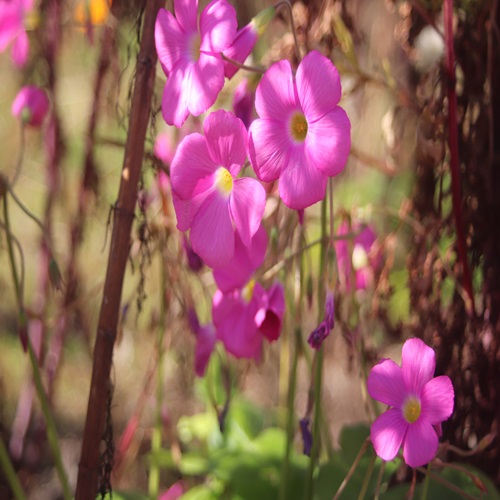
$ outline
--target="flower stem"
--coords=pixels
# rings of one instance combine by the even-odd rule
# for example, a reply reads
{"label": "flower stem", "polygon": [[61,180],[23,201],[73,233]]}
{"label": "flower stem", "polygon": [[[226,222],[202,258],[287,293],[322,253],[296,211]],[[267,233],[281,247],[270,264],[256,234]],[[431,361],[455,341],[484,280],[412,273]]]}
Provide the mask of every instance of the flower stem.
{"label": "flower stem", "polygon": [[0,464],[5,477],[15,499],[18,500],[24,500],[26,497],[24,493],[20,482],[15,471],[6,448],[4,442],[2,438],[0,438]]}
{"label": "flower stem", "polygon": [[[320,430],[321,420],[321,398],[322,380],[324,345],[323,343],[317,352],[316,350],[313,363],[314,379],[314,387],[313,391],[314,405],[314,414],[312,434],[312,445],[308,472],[306,480],[305,498],[312,500],[314,493],[314,474],[319,451]],[[318,297],[323,299],[325,286],[324,285],[325,268],[327,251],[327,245],[323,244],[320,248],[320,257],[318,279]],[[322,200],[321,213],[321,238],[327,239],[327,198]],[[318,314],[318,322],[322,321],[323,311],[319,309]]]}
{"label": "flower stem", "polygon": [[[66,500],[71,500],[72,496],[67,477],[63,465],[58,441],[56,427],[42,381],[37,358],[32,346],[31,341],[28,336],[27,343],[28,351],[33,372],[34,383],[40,402],[41,407],[45,420],[47,428],[47,436],[48,442],[54,457],[55,465],[58,474],[63,488],[63,495]],[[3,200],[4,216],[8,251],[20,316],[24,309],[23,304],[22,291],[15,263],[8,210],[7,196],[4,193]]]}
{"label": "flower stem", "polygon": [[469,494],[463,490],[447,480],[433,473],[428,471],[422,467],[418,467],[417,470],[422,473],[429,476],[430,478],[444,486],[449,489],[469,500],[477,500],[477,498]]}
{"label": "flower stem", "polygon": [[221,54],[222,59],[241,69],[252,72],[260,74],[264,74],[265,70],[262,68],[257,67],[253,66],[249,66],[241,63],[221,53],[220,56]]}
{"label": "flower stem", "polygon": [[463,276],[463,285],[468,297],[469,301],[466,305],[470,315],[474,317],[475,313],[474,299],[471,274],[468,262],[462,210],[462,200],[458,143],[457,99],[456,92],[455,59],[453,40],[453,0],[444,0],[444,20],[446,53],[445,58],[445,66],[448,78],[447,82],[448,100],[448,144],[450,156],[450,166],[452,189],[452,204],[456,227],[457,239],[458,259],[461,264]]}
{"label": "flower stem", "polygon": [[[151,441],[151,449],[153,457],[157,456],[161,449],[162,443],[162,431],[163,427],[161,414],[163,399],[163,372],[164,350],[164,336],[166,325],[166,311],[167,307],[166,300],[166,286],[167,278],[165,264],[165,254],[164,256],[165,246],[162,238],[160,241],[160,267],[161,265],[160,284],[161,295],[160,306],[160,316],[157,346],[157,353],[158,359],[157,366],[156,405],[155,426],[153,430]],[[156,459],[151,462],[149,474],[149,483],[148,485],[150,498],[155,499],[158,497],[160,482],[160,468]]]}
{"label": "flower stem", "polygon": [[288,498],[287,494],[288,472],[289,474],[290,456],[293,444],[294,428],[294,412],[297,375],[298,360],[300,348],[300,340],[302,333],[301,328],[297,327],[294,331],[295,336],[294,341],[294,346],[292,366],[290,373],[288,397],[287,404],[286,443],[285,456],[283,461],[280,487],[279,500],[285,500]]}
{"label": "flower stem", "polygon": [[369,436],[363,443],[352,465],[332,500],[338,500],[348,483],[355,471],[361,459],[364,455],[367,449],[369,442]]}
{"label": "flower stem", "polygon": [[379,500],[381,483],[382,481],[383,475],[385,471],[385,466],[386,462],[382,461],[377,479],[374,497],[374,500]]}
{"label": "flower stem", "polygon": [[376,458],[376,455],[372,453],[372,455],[365,476],[360,492],[358,496],[358,500],[363,500],[367,491],[369,482],[371,478],[373,471]]}
{"label": "flower stem", "polygon": [[430,479],[431,466],[431,462],[429,462],[427,466],[425,474],[425,478],[422,489],[420,499],[422,500],[426,500],[427,498],[428,491]]}
{"label": "flower stem", "polygon": [[23,122],[21,122],[20,141],[20,145],[19,154],[13,177],[9,184],[12,188],[15,185],[19,177],[22,167],[24,154],[25,144],[25,126]]}
{"label": "flower stem", "polygon": [[291,2],[288,0],[283,0],[275,3],[275,9],[277,9],[283,5],[285,5],[289,11],[291,28],[294,40],[296,54],[297,60],[300,64],[301,58],[300,50],[299,46],[295,27],[293,17],[293,12]]}

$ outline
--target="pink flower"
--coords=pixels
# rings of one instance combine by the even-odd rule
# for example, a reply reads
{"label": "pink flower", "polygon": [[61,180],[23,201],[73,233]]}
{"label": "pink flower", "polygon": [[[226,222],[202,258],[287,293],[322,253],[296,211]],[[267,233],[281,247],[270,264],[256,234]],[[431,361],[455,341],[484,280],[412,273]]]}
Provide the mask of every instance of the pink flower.
{"label": "pink flower", "polygon": [[260,360],[264,336],[271,342],[277,339],[280,334],[285,305],[283,287],[279,284],[275,284],[266,292],[261,285],[252,280],[243,288],[224,294],[220,290],[216,291],[213,300],[212,315],[217,334],[217,338],[222,341],[227,351],[236,357]]}
{"label": "pink flower", "polygon": [[185,491],[186,486],[182,480],[175,483],[167,490],[159,495],[158,500],[175,500],[180,499],[183,495]]}
{"label": "pink flower", "polygon": [[343,277],[346,289],[351,290],[353,285],[352,281],[354,268],[354,286],[356,290],[361,290],[366,289],[373,283],[375,270],[379,267],[381,259],[379,249],[376,244],[376,234],[371,226],[363,227],[360,223],[355,223],[350,227],[348,223],[344,221],[340,226],[337,233],[339,237],[351,233],[360,233],[351,239],[340,239],[335,242],[335,246],[339,270]]}
{"label": "pink flower", "polygon": [[50,104],[47,95],[43,89],[35,86],[24,86],[18,93],[12,105],[11,111],[13,116],[21,119],[23,123],[33,126],[40,126],[42,123],[49,109]]}
{"label": "pink flower", "polygon": [[235,178],[246,160],[247,132],[242,122],[229,112],[220,110],[209,115],[204,123],[204,136],[196,133],[188,135],[179,145],[171,165],[171,182],[178,229],[184,231],[191,228],[190,236],[193,249],[209,266],[215,268],[225,266],[234,255],[236,232],[245,246],[249,246],[255,233],[259,229],[265,207],[265,190],[257,180],[250,178]]}
{"label": "pink flower", "polygon": [[21,67],[26,63],[29,53],[29,39],[24,26],[24,20],[27,13],[33,9],[33,0],[0,0],[0,52],[3,52],[12,43],[11,57],[16,66]]}
{"label": "pink flower", "polygon": [[438,437],[435,428],[452,415],[454,403],[454,393],[451,381],[446,375],[433,378],[435,367],[435,351],[419,339],[413,338],[406,341],[403,347],[401,368],[390,359],[385,359],[371,369],[367,382],[368,393],[375,399],[392,407],[376,419],[371,428],[371,440],[378,456],[387,462],[394,458],[402,445],[404,460],[410,467],[418,467],[428,463],[436,455],[438,447]]}
{"label": "pink flower", "polygon": [[254,101],[255,89],[250,89],[251,85],[248,79],[245,79],[236,87],[233,98],[233,109],[236,116],[241,119],[248,129],[254,118]]}
{"label": "pink flower", "polygon": [[[262,11],[249,22],[245,27],[238,31],[232,43],[224,52],[225,56],[238,62],[243,64],[253,49],[257,40],[259,35],[262,34],[270,20],[274,17],[275,11],[275,7],[268,7]],[[239,68],[230,62],[224,60],[224,69],[225,75],[228,79],[232,78]]]}
{"label": "pink flower", "polygon": [[308,342],[311,347],[315,349],[319,349],[324,341],[329,335],[334,326],[334,318],[335,308],[333,292],[329,290],[327,293],[325,303],[325,315],[323,320],[320,324],[310,335],[308,339]]}
{"label": "pink flower", "polygon": [[175,147],[173,146],[171,136],[167,133],[161,133],[156,136],[154,147],[154,153],[155,157],[162,161],[166,165],[170,165],[174,156],[175,151]]}
{"label": "pink flower", "polygon": [[254,273],[263,263],[268,244],[268,240],[266,232],[262,224],[253,237],[249,246],[245,246],[237,232],[235,239],[235,246],[233,258],[224,266],[214,269],[213,273],[215,281],[220,291],[226,293],[237,288],[243,287],[250,279]]}
{"label": "pink flower", "polygon": [[350,122],[344,110],[338,105],[341,95],[340,76],[331,61],[316,51],[312,51],[301,61],[294,79],[290,63],[285,60],[277,62],[266,72],[257,88],[255,106],[260,119],[254,120],[249,131],[249,159],[260,181],[269,182],[279,179],[279,194],[285,204],[292,209],[303,209],[324,198],[328,178],[339,174],[344,168],[350,149]]}
{"label": "pink flower", "polygon": [[232,43],[237,29],[236,11],[226,0],[213,0],[202,12],[198,23],[197,8],[198,10],[198,0],[174,0],[175,16],[161,8],[157,17],[155,29],[155,39],[159,60],[168,79],[164,91],[162,102],[162,113],[166,123],[180,127],[184,123],[190,113],[197,116],[204,112],[215,103],[218,95],[224,85],[224,64],[220,54],[224,50]]}

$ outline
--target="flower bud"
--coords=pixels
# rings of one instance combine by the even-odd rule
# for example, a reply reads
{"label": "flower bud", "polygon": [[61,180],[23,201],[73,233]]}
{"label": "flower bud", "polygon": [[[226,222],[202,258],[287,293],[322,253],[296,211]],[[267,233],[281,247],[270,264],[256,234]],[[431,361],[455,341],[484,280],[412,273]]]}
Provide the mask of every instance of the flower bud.
{"label": "flower bud", "polygon": [[48,112],[50,104],[46,92],[41,88],[34,86],[24,86],[18,93],[12,105],[11,111],[13,116],[20,118],[23,124],[34,126],[40,126]]}

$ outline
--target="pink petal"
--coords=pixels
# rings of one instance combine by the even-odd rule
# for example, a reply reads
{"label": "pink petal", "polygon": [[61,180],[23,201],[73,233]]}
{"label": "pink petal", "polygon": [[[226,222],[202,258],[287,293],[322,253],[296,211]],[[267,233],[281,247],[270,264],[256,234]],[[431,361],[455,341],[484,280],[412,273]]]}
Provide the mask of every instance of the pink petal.
{"label": "pink petal", "polygon": [[19,9],[15,2],[8,2],[2,1],[0,4],[0,52],[5,50],[7,47],[23,29],[23,24],[22,17],[19,12]]}
{"label": "pink petal", "polygon": [[194,116],[198,116],[208,110],[215,102],[224,85],[224,68],[222,60],[219,56],[214,56],[201,53],[198,62],[191,65],[188,68],[183,90],[187,96],[188,109]]}
{"label": "pink petal", "polygon": [[189,93],[186,90],[186,78],[191,72],[189,63],[181,58],[174,66],[167,80],[164,90],[162,100],[162,115],[167,124],[174,125],[179,128],[183,125],[189,115],[188,102]]}
{"label": "pink petal", "polygon": [[222,341],[227,351],[238,358],[257,359],[260,357],[262,342],[262,337],[257,331],[254,320],[256,309],[256,304],[251,300],[248,304],[242,299],[239,291],[234,291],[225,295],[218,289],[214,296],[213,303],[212,314],[217,333],[217,338]]}
{"label": "pink petal", "polygon": [[443,421],[447,420],[453,412],[454,404],[454,390],[449,376],[439,376],[429,381],[424,387],[421,395],[422,417],[429,421],[432,425],[436,425]]}
{"label": "pink petal", "polygon": [[308,123],[308,130],[305,142],[305,146],[307,153],[317,168],[330,177],[340,174],[344,168],[351,148],[350,129],[350,122],[344,110],[340,107],[336,107],[314,123]]}
{"label": "pink petal", "polygon": [[172,198],[177,220],[177,229],[180,231],[187,231],[191,226],[194,218],[205,200],[213,191],[213,189],[202,192],[187,200],[182,200],[172,191]]}
{"label": "pink petal", "polygon": [[189,37],[185,32],[171,13],[162,8],[158,13],[155,25],[155,42],[158,58],[166,75],[169,76],[175,64],[183,55],[189,53]]}
{"label": "pink petal", "polygon": [[389,461],[393,459],[397,454],[400,448],[408,428],[408,424],[404,420],[399,409],[393,408],[380,415],[371,426],[370,438],[378,456],[384,460]]}
{"label": "pink petal", "polygon": [[288,135],[288,131],[284,121],[280,121],[269,119],[257,119],[250,126],[249,132],[248,155],[253,168],[258,178],[264,182],[271,182],[278,179],[282,171],[286,166],[292,145]]}
{"label": "pink petal", "polygon": [[[219,110],[210,114],[204,122],[204,131],[211,157],[215,163],[228,169],[233,165],[237,165],[241,166],[245,163],[248,138],[247,130],[241,120],[231,113],[223,110]],[[239,170],[237,171],[231,171],[231,175],[237,175]]]}
{"label": "pink petal", "polygon": [[272,118],[285,121],[291,112],[298,108],[298,102],[296,101],[293,78],[290,63],[286,60],[281,60],[274,64],[267,70],[257,88],[255,102],[255,108],[260,118]]}
{"label": "pink petal", "polygon": [[236,231],[238,232],[244,245],[249,246],[252,238],[259,228],[263,216],[266,203],[266,196],[265,189],[257,180],[250,178],[235,179],[232,193],[230,197],[230,208]]}
{"label": "pink petal", "polygon": [[175,148],[172,143],[173,143],[172,136],[166,133],[161,133],[156,136],[154,147],[154,153],[155,157],[162,161],[166,165],[170,165],[174,157],[175,152]]}
{"label": "pink petal", "polygon": [[198,0],[175,0],[174,5],[174,9],[176,18],[181,27],[183,28],[186,33],[191,33],[197,31],[198,5]]}
{"label": "pink petal", "polygon": [[190,235],[193,249],[204,261],[208,265],[213,268],[219,267],[225,265],[232,257],[234,253],[234,231],[229,211],[229,206],[227,198],[222,197],[215,189],[205,200],[193,220]]}
{"label": "pink petal", "polygon": [[27,34],[23,29],[19,34],[12,47],[11,53],[14,64],[19,68],[24,66],[28,58],[29,54],[29,39]]}
{"label": "pink petal", "polygon": [[285,205],[296,210],[303,209],[308,207],[323,199],[326,192],[327,178],[313,163],[305,154],[302,147],[298,146],[291,154],[287,165],[280,177],[279,188],[279,194]]}
{"label": "pink petal", "polygon": [[178,147],[170,168],[170,179],[173,191],[182,199],[188,199],[201,192],[200,185],[200,181],[207,180],[205,188],[208,189],[213,182],[210,182],[211,177],[218,167],[210,157],[207,146],[206,139],[200,134],[194,133],[185,137]]}
{"label": "pink petal", "polygon": [[219,53],[225,50],[232,42],[235,37],[237,29],[237,25],[236,12],[233,6],[229,4],[226,0],[213,0],[202,12],[200,19],[201,45],[201,50],[215,53]]}
{"label": "pink petal", "polygon": [[411,393],[419,396],[423,388],[433,377],[435,369],[435,353],[433,349],[428,346],[421,340],[417,338],[410,338],[404,344],[402,350],[402,371],[406,386]]}
{"label": "pink petal", "polygon": [[[255,26],[251,23],[249,23],[237,33],[235,38],[231,45],[223,52],[225,56],[238,62],[243,64],[253,49],[258,38]],[[230,80],[239,69],[238,66],[226,61],[225,60],[224,65],[225,76]]]}
{"label": "pink petal", "polygon": [[384,359],[372,368],[367,380],[367,388],[368,392],[372,398],[385,404],[399,408],[401,408],[404,401],[408,395],[404,382],[401,368],[395,362],[390,359]]}
{"label": "pink petal", "polygon": [[430,422],[424,418],[420,417],[415,423],[409,425],[403,448],[403,454],[406,464],[413,468],[425,465],[435,457],[438,447],[438,438],[436,432]]}
{"label": "pink petal", "polygon": [[317,120],[335,108],[339,101],[341,96],[341,89],[340,78],[337,70],[331,61],[315,50],[305,56],[297,70],[296,81],[298,96],[305,115],[309,123]]}
{"label": "pink petal", "polygon": [[235,233],[235,248],[233,257],[226,266],[215,269],[213,273],[215,281],[219,289],[224,293],[226,293],[237,288],[243,287],[249,280],[253,274],[263,263],[268,243],[267,234],[262,224],[253,237],[249,246],[244,245],[238,232]]}

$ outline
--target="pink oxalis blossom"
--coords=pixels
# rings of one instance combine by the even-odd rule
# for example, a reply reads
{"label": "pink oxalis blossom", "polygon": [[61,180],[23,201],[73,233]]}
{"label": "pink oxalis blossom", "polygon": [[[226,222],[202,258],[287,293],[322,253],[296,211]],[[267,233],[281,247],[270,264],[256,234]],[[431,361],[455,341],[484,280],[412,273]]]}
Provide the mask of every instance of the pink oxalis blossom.
{"label": "pink oxalis blossom", "polygon": [[24,23],[26,15],[33,9],[33,0],[0,0],[0,52],[5,51],[10,44],[12,44],[11,55],[14,64],[18,67],[23,67],[28,58],[29,52],[29,39],[25,29]]}
{"label": "pink oxalis blossom", "polygon": [[275,284],[268,291],[264,290],[260,284],[251,280],[244,288],[234,290],[225,294],[217,290],[213,299],[212,315],[217,334],[217,339],[221,341],[229,353],[238,358],[242,358],[260,360],[264,337],[272,342],[278,339],[281,331],[281,326],[285,305],[283,288],[281,284]]}
{"label": "pink oxalis blossom", "polygon": [[204,8],[198,22],[198,0],[174,0],[175,17],[164,9],[160,9],[156,20],[155,33],[155,40],[158,57],[167,78],[162,101],[162,113],[166,123],[181,127],[190,113],[198,117],[214,104],[224,85],[224,63],[220,53],[229,47],[235,37],[237,26],[236,13],[233,7],[225,0],[213,0]]}
{"label": "pink oxalis blossom", "polygon": [[350,233],[357,233],[354,238],[338,239],[335,243],[335,247],[339,270],[341,274],[347,290],[351,290],[353,287],[357,290],[365,290],[373,284],[375,271],[380,266],[381,258],[379,249],[376,244],[377,238],[374,229],[369,225],[363,227],[360,223],[355,223],[350,226],[345,220],[340,226],[337,232],[337,236],[344,236]]}
{"label": "pink oxalis blossom", "polygon": [[223,267],[234,256],[236,232],[245,246],[249,246],[261,223],[266,203],[265,190],[257,180],[250,178],[236,178],[246,160],[247,131],[242,122],[231,113],[220,110],[209,115],[204,123],[204,136],[195,133],[185,137],[178,147],[171,165],[171,182],[178,229],[184,231],[191,229],[190,236],[193,249],[211,268]]}
{"label": "pink oxalis blossom", "polygon": [[265,73],[256,91],[255,107],[260,118],[253,122],[249,130],[249,159],[260,181],[269,182],[279,179],[279,194],[285,204],[292,209],[303,209],[324,198],[328,178],[339,174],[345,166],[350,149],[350,122],[344,110],[338,106],[341,95],[341,85],[338,71],[330,60],[315,50],[304,56],[294,78],[290,64],[287,60],[278,61]]}
{"label": "pink oxalis blossom", "polygon": [[435,369],[435,351],[419,339],[413,338],[406,341],[402,350],[402,363],[400,367],[390,359],[385,359],[371,369],[367,382],[368,391],[372,398],[392,407],[377,418],[371,428],[371,440],[378,456],[384,460],[391,461],[396,455],[402,445],[405,462],[412,467],[423,466],[435,457],[438,447],[438,434],[436,429],[452,415],[454,404],[454,391],[450,378],[446,376],[433,377]]}
{"label": "pink oxalis blossom", "polygon": [[20,119],[25,124],[33,126],[40,126],[48,112],[50,105],[46,92],[41,88],[34,86],[25,86],[19,91],[14,100],[11,109],[12,115]]}

